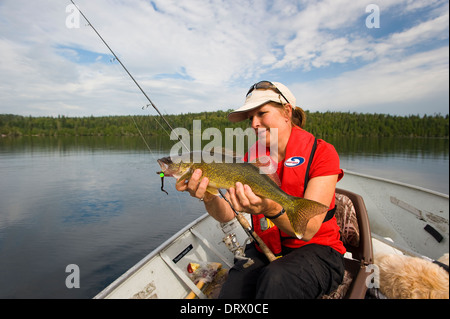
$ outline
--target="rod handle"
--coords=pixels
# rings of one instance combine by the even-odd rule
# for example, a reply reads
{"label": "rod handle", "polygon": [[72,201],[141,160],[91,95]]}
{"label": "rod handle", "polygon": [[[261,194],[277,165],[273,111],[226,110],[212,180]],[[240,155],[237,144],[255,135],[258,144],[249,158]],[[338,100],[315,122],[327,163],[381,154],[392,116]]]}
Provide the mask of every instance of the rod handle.
{"label": "rod handle", "polygon": [[236,214],[236,218],[243,228],[247,230],[251,235],[270,262],[275,261],[273,260],[277,259],[270,249],[251,227],[246,218],[241,214]]}

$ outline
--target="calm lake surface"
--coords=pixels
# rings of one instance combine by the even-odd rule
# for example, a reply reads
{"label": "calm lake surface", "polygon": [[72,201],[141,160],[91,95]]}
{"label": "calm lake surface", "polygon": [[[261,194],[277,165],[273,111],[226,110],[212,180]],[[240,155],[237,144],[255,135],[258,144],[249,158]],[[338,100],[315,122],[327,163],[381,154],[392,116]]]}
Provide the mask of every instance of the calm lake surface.
{"label": "calm lake surface", "polygon": [[[160,191],[160,178],[154,173],[159,170],[156,159],[168,155],[171,144],[157,139],[149,140],[152,151],[148,151],[139,137],[83,137],[59,138],[25,137],[23,138],[0,138],[0,298],[91,298],[124,272],[183,227],[204,213],[203,204],[174,189],[174,179],[165,178],[165,187],[169,195]],[[341,168],[409,183],[449,194],[449,139],[352,138],[326,139],[335,146],[341,156]],[[66,288],[66,279],[69,274],[65,267],[75,263],[80,269],[80,288]]]}

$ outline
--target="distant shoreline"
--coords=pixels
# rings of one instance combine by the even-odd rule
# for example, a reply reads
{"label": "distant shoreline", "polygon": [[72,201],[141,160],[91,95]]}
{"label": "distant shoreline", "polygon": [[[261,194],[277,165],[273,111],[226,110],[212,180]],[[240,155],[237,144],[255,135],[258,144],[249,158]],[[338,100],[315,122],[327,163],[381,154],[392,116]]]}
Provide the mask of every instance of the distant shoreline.
{"label": "distant shoreline", "polygon": [[[61,115],[57,117],[37,117],[8,114],[0,114],[0,137],[29,136],[140,136],[136,125],[144,136],[168,136],[169,130],[157,115],[140,116],[134,116],[68,117]],[[398,116],[382,114],[372,114],[341,112],[316,112],[312,113],[307,111],[307,121],[304,129],[321,138],[332,136],[379,137],[418,137],[449,138],[449,114],[443,115],[439,114],[419,116],[420,115]],[[227,120],[228,111],[192,113],[175,115],[164,115],[173,128],[182,127],[192,132],[193,120],[201,120],[202,128],[214,127],[224,132],[225,128],[249,128],[248,120],[238,123],[232,123]]]}

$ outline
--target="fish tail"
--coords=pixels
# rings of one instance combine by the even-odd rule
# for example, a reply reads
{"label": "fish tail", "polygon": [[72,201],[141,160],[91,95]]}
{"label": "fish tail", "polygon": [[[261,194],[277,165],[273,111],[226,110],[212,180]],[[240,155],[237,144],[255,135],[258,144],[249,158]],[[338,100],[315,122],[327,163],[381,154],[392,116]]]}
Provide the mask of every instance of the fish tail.
{"label": "fish tail", "polygon": [[302,198],[294,197],[286,211],[287,216],[293,228],[298,239],[300,239],[304,236],[306,229],[308,223],[310,219],[317,215],[324,213],[328,210],[328,207],[318,202]]}

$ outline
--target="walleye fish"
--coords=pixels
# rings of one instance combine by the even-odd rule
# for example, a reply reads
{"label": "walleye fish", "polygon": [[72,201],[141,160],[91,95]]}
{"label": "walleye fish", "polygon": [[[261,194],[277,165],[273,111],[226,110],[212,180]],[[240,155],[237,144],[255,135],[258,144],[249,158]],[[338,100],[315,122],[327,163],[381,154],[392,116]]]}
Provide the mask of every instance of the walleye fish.
{"label": "walleye fish", "polygon": [[260,174],[259,168],[259,164],[248,163],[240,161],[236,158],[230,159],[228,155],[224,155],[221,161],[209,163],[202,161],[197,163],[192,161],[193,153],[190,153],[190,160],[186,160],[187,156],[165,157],[157,160],[165,177],[174,177],[178,180],[189,179],[196,169],[201,169],[203,177],[208,177],[209,181],[207,191],[214,195],[218,195],[218,189],[228,189],[235,186],[236,182],[240,182],[249,186],[255,194],[261,197],[270,199],[280,204],[284,208],[297,237],[300,239],[303,237],[308,222],[311,218],[328,210],[328,207],[318,202],[298,197],[292,196],[284,192],[274,180],[267,174]]}

